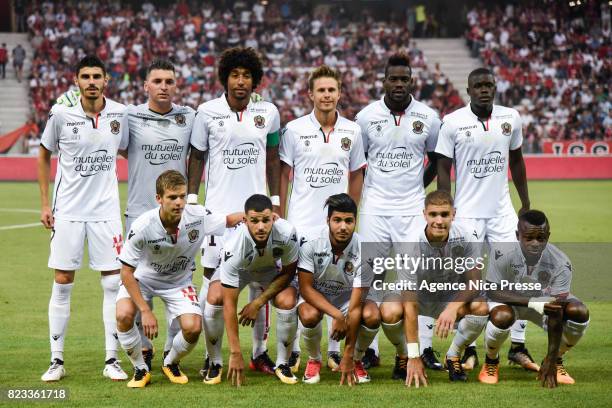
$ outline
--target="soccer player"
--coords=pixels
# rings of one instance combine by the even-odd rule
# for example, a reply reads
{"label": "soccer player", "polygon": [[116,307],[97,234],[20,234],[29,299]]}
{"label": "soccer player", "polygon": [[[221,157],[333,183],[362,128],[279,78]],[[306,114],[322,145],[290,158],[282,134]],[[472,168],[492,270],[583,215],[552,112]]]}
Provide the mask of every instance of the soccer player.
{"label": "soccer player", "polygon": [[[252,102],[251,95],[263,77],[262,63],[256,52],[251,48],[236,47],[225,50],[219,59],[218,76],[225,90],[223,95],[198,107],[191,140],[192,148],[188,165],[189,193],[188,202],[197,202],[197,193],[206,161],[206,206],[212,211],[240,211],[247,198],[254,194],[266,194],[266,179],[275,213],[280,213],[279,185],[280,163],[278,154],[280,119],[277,108],[271,103],[264,101]],[[274,365],[266,351],[267,327],[269,305],[261,309],[253,331],[253,352],[250,367],[274,375]],[[204,241],[202,262],[204,269],[204,278],[200,294],[203,302],[206,298],[210,278],[220,263],[220,253],[223,243],[223,234],[209,237]],[[253,301],[259,294],[250,289],[249,300]],[[205,330],[207,312],[204,306],[204,324]],[[206,360],[202,372],[206,376],[207,365]],[[207,348],[213,346],[207,341]]]}
{"label": "soccer player", "polygon": [[[359,203],[363,181],[363,169],[366,164],[362,144],[361,130],[355,123],[341,116],[337,110],[337,105],[341,95],[341,78],[338,72],[326,66],[322,65],[311,72],[308,81],[308,94],[314,105],[313,111],[309,114],[289,122],[283,132],[280,143],[281,175],[280,197],[281,203],[281,214],[285,214],[290,174],[293,170],[293,183],[288,205],[287,218],[297,229],[301,244],[320,234],[326,223],[325,201],[330,195],[347,192],[355,202]],[[340,361],[339,343],[330,338],[328,352],[328,366],[336,370]],[[299,342],[296,342],[292,356],[294,373],[299,365]],[[331,326],[331,318],[327,325]]]}
{"label": "soccer player", "polygon": [[[87,240],[91,268],[100,271],[103,291],[103,315],[106,350],[104,376],[114,380],[126,380],[127,376],[117,361],[118,342],[116,336],[115,303],[120,281],[118,256],[123,245],[116,166],[116,157],[125,129],[125,106],[102,96],[108,80],[103,62],[97,56],[86,56],[77,64],[74,81],[80,90],[80,98],[75,106],[54,105],[42,137],[38,163],[38,178],[41,195],[41,221],[46,228],[52,230],[48,267],[55,270],[55,277],[49,304],[49,323],[51,350],[51,365],[42,377],[42,381],[58,381],[65,375],[64,362],[64,344],[70,313],[70,302],[75,273],[81,266],[84,241]],[[52,204],[50,204],[48,191],[51,152],[57,152],[59,157]]]}
{"label": "soccer player", "polygon": [[201,311],[196,290],[192,283],[192,274],[195,256],[205,236],[222,231],[225,226],[232,226],[238,223],[242,217],[242,212],[221,217],[198,205],[185,205],[187,192],[186,179],[179,171],[169,170],[162,173],[156,180],[156,199],[160,206],[142,214],[132,225],[124,248],[120,256],[122,285],[117,296],[117,323],[119,340],[135,369],[133,379],[126,384],[131,388],[144,388],[152,379],[142,353],[141,337],[134,323],[136,315],[140,313],[144,333],[151,339],[157,337],[158,327],[156,318],[149,305],[154,296],[160,297],[165,304],[169,317],[178,319],[181,330],[174,338],[172,346],[163,363],[162,370],[172,383],[185,384],[189,380],[179,369],[179,361],[195,347],[201,330]]}
{"label": "soccer player", "polygon": [[[488,290],[490,319],[486,329],[485,341],[487,352],[486,361],[478,377],[482,383],[497,384],[499,376],[499,349],[508,336],[511,326],[516,319],[529,320],[546,329],[548,334],[548,344],[547,353],[538,373],[538,378],[544,387],[553,388],[560,384],[574,384],[575,380],[568,374],[563,364],[563,357],[567,351],[577,344],[583,335],[589,324],[589,312],[585,304],[570,293],[573,268],[571,262],[563,252],[548,242],[550,235],[550,224],[544,213],[536,210],[529,210],[519,216],[517,236],[519,242],[504,245],[491,259],[487,275],[487,281],[498,284],[497,288]],[[523,287],[501,288],[504,282],[508,284],[523,284]]]}
{"label": "soccer player", "polygon": [[349,384],[370,382],[370,378],[361,361],[364,353],[378,330],[380,323],[380,315],[376,303],[365,299],[372,280],[371,269],[362,266],[360,237],[355,233],[357,210],[356,203],[345,193],[329,196],[325,204],[328,209],[327,226],[321,232],[319,236],[303,244],[300,248],[298,267],[300,298],[298,302],[298,316],[303,326],[302,335],[309,357],[303,378],[304,383],[312,384],[320,382],[321,357],[320,346],[322,334],[321,320],[325,314],[333,317],[333,323],[330,328],[331,338],[337,341],[345,339],[345,348],[338,369],[342,373],[340,384],[345,382]]}
{"label": "soccer player", "polygon": [[[409,375],[420,370],[421,360],[418,356],[418,345],[413,343],[416,338],[416,314],[430,317],[436,320],[436,334],[441,338],[446,338],[457,325],[457,331],[446,355],[445,362],[450,381],[467,381],[467,376],[461,364],[461,355],[465,348],[479,336],[487,323],[488,311],[485,299],[479,296],[480,292],[475,285],[480,283],[482,270],[484,264],[478,244],[469,241],[469,231],[454,221],[455,211],[452,195],[444,189],[428,193],[425,199],[425,207],[423,211],[426,227],[421,230],[414,230],[407,242],[410,247],[408,254],[422,261],[416,270],[403,268],[398,271],[398,280],[416,282],[418,289],[416,302],[411,292],[403,302],[403,313],[393,315],[391,322],[404,321],[410,360],[408,364],[415,370],[406,377],[407,386],[415,378]],[[452,288],[436,291],[429,289],[433,285],[464,285],[463,289]]]}
{"label": "soccer player", "polygon": [[[356,120],[362,130],[364,149],[368,159],[365,182],[359,220],[359,232],[363,242],[377,242],[382,256],[388,256],[392,243],[409,242],[407,237],[415,231],[420,231],[426,226],[422,214],[426,188],[435,178],[437,156],[434,152],[440,125],[438,114],[424,104],[414,99],[410,93],[413,83],[409,57],[401,52],[390,56],[387,62],[383,81],[384,95],[381,100],[371,103],[357,114]],[[391,326],[385,318],[402,312],[399,302],[384,302],[380,304],[383,330],[392,343],[397,345],[396,365],[393,372],[393,378],[402,379],[406,377],[405,367],[407,359],[405,341],[399,338],[404,334],[400,323]],[[429,337],[420,323],[419,328],[421,353],[427,366],[431,368],[443,368],[435,357],[431,344],[432,331]],[[374,349],[368,349],[364,358],[369,359],[364,363],[367,369],[370,364],[378,362],[378,343],[376,337],[373,342]],[[427,156],[428,164],[423,166]],[[395,306],[399,310],[389,310]]]}
{"label": "soccer player", "polygon": [[[470,104],[447,115],[443,119],[436,150],[442,156],[438,160],[438,188],[451,192],[450,172],[454,161],[456,174],[456,185],[455,200],[457,211],[457,220],[470,229],[474,240],[491,243],[515,242],[517,219],[509,194],[507,174],[509,168],[521,201],[520,215],[530,208],[525,165],[522,153],[522,123],[518,112],[514,109],[493,104],[496,88],[494,75],[488,68],[478,68],[469,74],[467,91],[471,100]],[[524,347],[526,321],[519,321],[513,326],[512,344],[508,358],[527,369],[537,371],[538,367]],[[470,369],[478,363],[475,348],[469,347],[464,358],[466,368]]]}
{"label": "soccer player", "polygon": [[[244,363],[241,352],[238,328],[239,323],[244,326],[253,325],[260,309],[273,300],[277,313],[277,356],[275,373],[282,382],[288,384],[297,384],[297,379],[291,371],[288,362],[290,350],[287,346],[293,343],[297,329],[297,318],[296,313],[297,291],[295,287],[289,285],[293,280],[297,265],[299,247],[295,229],[288,221],[281,219],[275,220],[270,199],[266,195],[256,194],[247,199],[244,205],[245,215],[245,222],[237,227],[225,241],[223,261],[211,280],[208,296],[210,311],[206,317],[207,336],[213,346],[209,348],[210,366],[204,384],[217,384],[221,382],[223,360],[221,350],[224,322],[226,326],[230,352],[230,356],[227,376],[233,385],[239,386],[244,383]],[[258,296],[237,313],[237,304],[240,291],[248,285],[257,287]]]}

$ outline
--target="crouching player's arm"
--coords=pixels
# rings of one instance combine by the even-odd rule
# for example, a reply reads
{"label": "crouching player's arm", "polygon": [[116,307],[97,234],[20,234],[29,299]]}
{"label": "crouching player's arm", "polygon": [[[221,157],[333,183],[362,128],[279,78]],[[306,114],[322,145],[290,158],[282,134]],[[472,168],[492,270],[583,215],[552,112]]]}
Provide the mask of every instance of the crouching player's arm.
{"label": "crouching player's arm", "polygon": [[230,380],[232,385],[241,386],[244,382],[244,361],[241,352],[238,329],[237,308],[237,304],[239,293],[239,288],[227,286],[224,283],[222,288],[223,298],[223,313],[226,329],[230,351],[229,366],[227,375],[227,379]]}
{"label": "crouching player's arm", "polygon": [[343,385],[345,380],[349,386],[354,385],[355,381],[353,374],[354,370],[354,354],[357,337],[357,333],[361,323],[362,311],[362,306],[368,292],[368,288],[355,287],[352,290],[347,317],[346,318],[347,329],[344,352],[339,368],[341,372],[341,377],[340,384]]}
{"label": "crouching player's arm", "polygon": [[120,273],[122,282],[130,296],[131,299],[137,307],[141,314],[141,322],[144,334],[150,339],[156,338],[158,334],[158,324],[155,316],[142,295],[137,281],[134,276],[135,268],[123,262]]}
{"label": "crouching player's arm", "polygon": [[402,299],[404,322],[404,326],[405,334],[408,345],[408,355],[407,374],[405,383],[409,388],[413,383],[417,388],[422,384],[428,386],[427,377],[423,363],[420,357],[420,353],[418,341],[418,299],[416,291],[404,291],[402,294]]}

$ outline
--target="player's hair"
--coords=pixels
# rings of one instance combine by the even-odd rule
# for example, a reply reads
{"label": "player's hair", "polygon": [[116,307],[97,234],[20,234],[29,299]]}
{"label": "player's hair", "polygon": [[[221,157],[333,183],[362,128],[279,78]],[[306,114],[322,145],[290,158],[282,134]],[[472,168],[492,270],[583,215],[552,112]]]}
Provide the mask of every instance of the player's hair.
{"label": "player's hair", "polygon": [[249,71],[253,80],[253,90],[257,88],[260,83],[263,76],[263,68],[261,60],[255,50],[250,47],[234,47],[225,50],[221,55],[219,60],[218,71],[219,80],[227,91],[227,83],[231,71],[237,68],[243,68]]}
{"label": "player's hair", "polygon": [[308,80],[308,87],[311,92],[314,87],[314,81],[319,78],[326,77],[332,78],[336,80],[338,85],[339,91],[342,83],[340,73],[336,70],[326,65],[321,65],[313,70],[310,74]]}
{"label": "player's hair", "polygon": [[473,78],[474,77],[480,75],[490,75],[494,76],[493,72],[488,68],[482,67],[475,69],[469,73],[468,78],[468,85]]}
{"label": "player's hair", "polygon": [[269,197],[261,194],[254,194],[248,198],[245,202],[244,209],[245,213],[251,210],[257,212],[261,212],[267,209],[272,210],[272,203]]}
{"label": "player's hair", "polygon": [[531,209],[519,216],[519,223],[522,221],[526,222],[532,225],[537,226],[549,225],[549,221],[543,211],[536,210]]}
{"label": "player's hair", "polygon": [[403,52],[398,52],[393,54],[389,57],[385,66],[385,78],[387,75],[389,67],[396,66],[405,66],[411,69],[409,56]]}
{"label": "player's hair", "polygon": [[452,195],[448,191],[444,190],[437,190],[431,192],[426,196],[425,201],[425,208],[429,205],[447,205],[454,206],[454,201]]}
{"label": "player's hair", "polygon": [[180,186],[183,186],[187,184],[185,177],[178,171],[174,170],[167,170],[160,174],[156,181],[156,192],[159,196],[163,196],[166,190],[175,189]]}
{"label": "player's hair", "polygon": [[147,79],[152,70],[164,70],[171,71],[175,74],[175,68],[174,64],[170,61],[166,59],[156,59],[151,62],[151,63],[147,68],[147,69],[146,73]]}
{"label": "player's hair", "polygon": [[100,58],[95,55],[87,55],[79,61],[75,69],[75,74],[78,78],[79,73],[82,68],[89,67],[98,67],[102,69],[104,77],[107,72],[104,64]]}
{"label": "player's hair", "polygon": [[327,198],[325,204],[328,208],[328,217],[329,219],[334,211],[342,212],[346,212],[353,213],[356,218],[357,214],[357,206],[353,199],[349,195],[345,193],[339,193],[341,194],[332,195]]}

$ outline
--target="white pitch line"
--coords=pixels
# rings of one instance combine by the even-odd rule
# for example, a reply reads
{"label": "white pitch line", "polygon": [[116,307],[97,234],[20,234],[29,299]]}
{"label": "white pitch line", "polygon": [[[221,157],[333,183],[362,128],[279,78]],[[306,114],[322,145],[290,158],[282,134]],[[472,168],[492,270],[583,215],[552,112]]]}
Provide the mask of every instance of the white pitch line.
{"label": "white pitch line", "polygon": [[0,208],[0,211],[5,212],[13,212],[32,213],[39,213],[40,211],[41,210],[27,209],[8,208]]}
{"label": "white pitch line", "polygon": [[19,229],[35,227],[39,226],[39,227],[43,225],[39,222],[38,223],[22,224],[16,225],[12,225],[0,227],[0,230],[8,230]]}

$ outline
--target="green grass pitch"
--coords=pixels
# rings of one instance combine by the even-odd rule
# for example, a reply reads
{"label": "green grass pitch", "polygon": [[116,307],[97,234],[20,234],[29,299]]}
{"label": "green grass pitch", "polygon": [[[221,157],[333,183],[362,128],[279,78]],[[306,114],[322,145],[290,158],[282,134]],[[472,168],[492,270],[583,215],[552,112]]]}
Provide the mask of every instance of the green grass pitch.
{"label": "green grass pitch", "polygon": [[[292,386],[283,385],[274,377],[247,372],[247,384],[240,389],[232,388],[226,381],[218,386],[205,386],[198,377],[204,341],[181,363],[191,382],[184,386],[170,384],[159,369],[165,329],[161,318],[161,336],[155,342],[158,353],[154,361],[153,382],[146,390],[130,390],[122,383],[114,383],[102,377],[104,347],[99,273],[84,269],[77,273],[72,298],[72,313],[67,336],[65,357],[67,376],[61,383],[46,385],[39,380],[49,361],[47,310],[53,273],[47,267],[49,233],[40,226],[9,230],[3,227],[37,223],[39,206],[38,186],[33,183],[1,183],[0,188],[0,243],[2,248],[0,298],[0,389],[20,387],[69,388],[70,400],[56,405],[89,407],[96,406],[215,406],[264,406],[279,407],[302,406],[365,406],[369,407],[450,406],[496,407],[539,406],[612,406],[609,381],[612,377],[610,325],[612,310],[609,268],[590,272],[601,282],[604,301],[587,303],[591,311],[591,326],[578,346],[567,355],[566,366],[577,381],[576,386],[561,386],[553,391],[541,388],[533,373],[510,367],[503,361],[498,386],[486,386],[478,383],[475,373],[471,373],[468,384],[449,384],[445,373],[429,373],[431,387],[410,390],[390,378],[394,354],[388,341],[381,335],[382,366],[369,371],[373,382],[351,389],[338,386],[339,375],[323,368],[321,384],[311,386],[300,384]],[[557,181],[551,182],[533,182],[529,184],[532,207],[546,211],[551,221],[553,242],[609,242],[612,223],[612,181]],[[530,323],[527,333],[528,347],[537,361],[544,356],[546,337],[542,331]],[[250,329],[240,332],[246,362],[250,351]],[[434,348],[444,353],[449,341],[434,340]],[[273,357],[276,349],[273,328],[268,345]],[[122,351],[123,366],[131,376],[132,369]],[[121,184],[122,203],[126,201],[126,184]],[[479,341],[479,355],[483,356],[482,337]],[[17,403],[0,400],[0,405],[13,405]],[[202,281],[198,272],[193,280],[198,284]],[[156,311],[162,311],[161,304],[156,302]],[[513,200],[517,209],[516,195],[513,190]]]}

